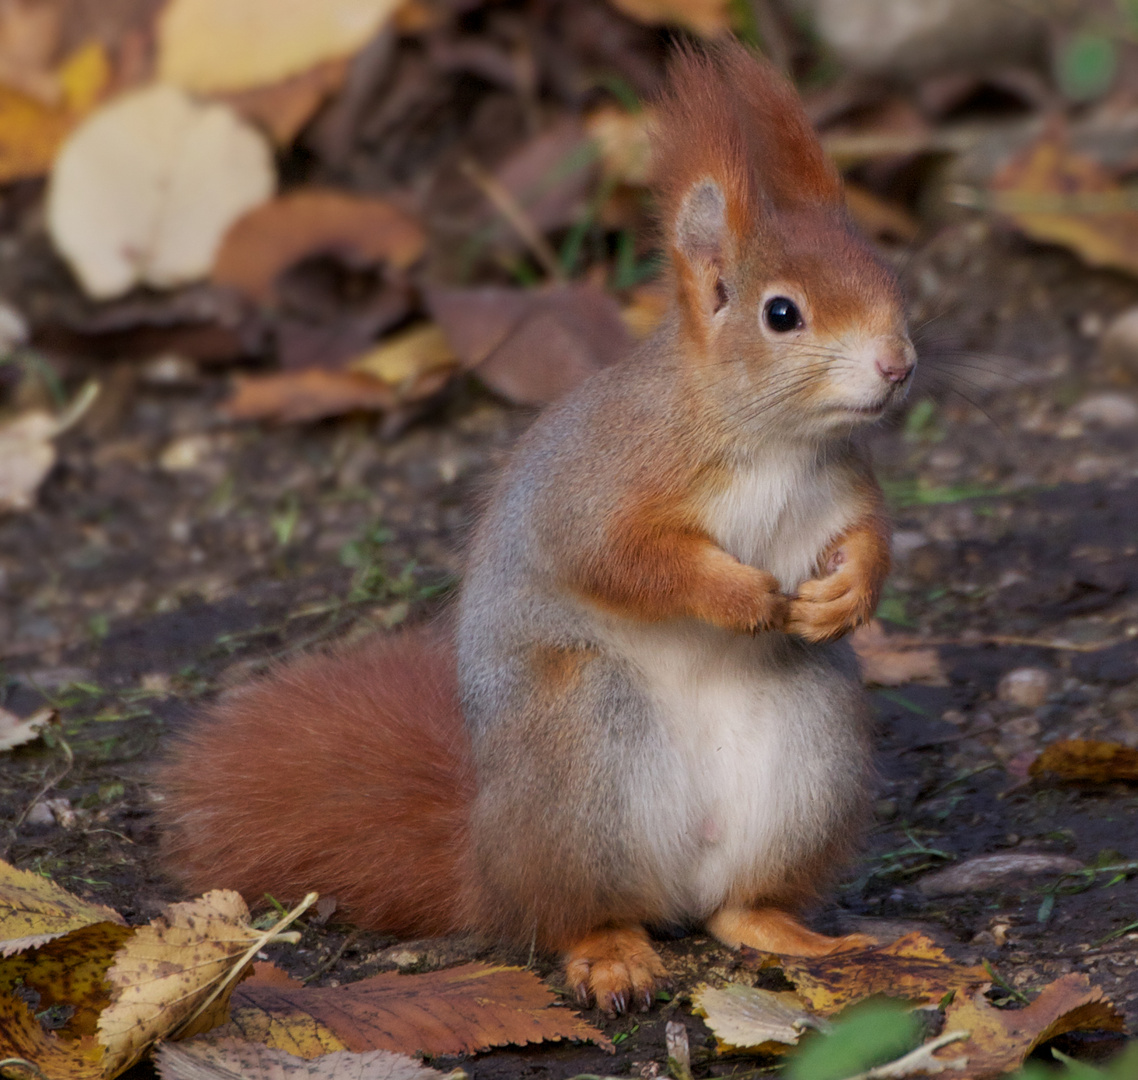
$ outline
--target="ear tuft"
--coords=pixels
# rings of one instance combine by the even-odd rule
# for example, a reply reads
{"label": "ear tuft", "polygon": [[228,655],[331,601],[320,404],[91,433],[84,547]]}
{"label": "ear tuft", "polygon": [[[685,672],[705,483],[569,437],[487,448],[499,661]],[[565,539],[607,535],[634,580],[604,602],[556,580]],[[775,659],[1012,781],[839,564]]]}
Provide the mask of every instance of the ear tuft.
{"label": "ear tuft", "polygon": [[679,251],[691,261],[699,261],[722,267],[728,242],[727,205],[722,188],[711,179],[703,179],[693,186],[681,204],[676,217],[674,242]]}

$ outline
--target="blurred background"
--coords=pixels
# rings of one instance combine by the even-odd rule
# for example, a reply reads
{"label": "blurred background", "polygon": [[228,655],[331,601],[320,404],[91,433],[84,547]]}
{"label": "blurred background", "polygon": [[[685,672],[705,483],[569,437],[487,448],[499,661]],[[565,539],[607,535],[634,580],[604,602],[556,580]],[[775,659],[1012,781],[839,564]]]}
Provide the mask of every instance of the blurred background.
{"label": "blurred background", "polygon": [[[89,888],[127,914],[148,915],[170,892],[154,868],[148,780],[160,738],[202,699],[299,650],[429,615],[459,579],[464,539],[493,471],[538,408],[651,334],[667,308],[647,174],[646,130],[674,43],[739,36],[794,80],[827,150],[846,177],[850,211],[904,283],[922,363],[904,413],[869,436],[897,525],[896,566],[875,627],[884,770],[871,856],[841,894],[849,918],[918,918],[1002,962],[1017,987],[1079,967],[1138,1019],[1138,968],[1080,950],[1138,927],[1138,804],[1108,769],[1093,792],[1040,785],[1040,755],[1072,738],[1138,747],[1138,2],[1123,0],[0,0],[0,706],[25,717],[46,701],[61,717],[43,742],[6,755],[0,783],[8,859]],[[994,884],[916,887],[923,874],[961,858],[1027,847],[1093,869],[1042,897],[1022,866]]]}

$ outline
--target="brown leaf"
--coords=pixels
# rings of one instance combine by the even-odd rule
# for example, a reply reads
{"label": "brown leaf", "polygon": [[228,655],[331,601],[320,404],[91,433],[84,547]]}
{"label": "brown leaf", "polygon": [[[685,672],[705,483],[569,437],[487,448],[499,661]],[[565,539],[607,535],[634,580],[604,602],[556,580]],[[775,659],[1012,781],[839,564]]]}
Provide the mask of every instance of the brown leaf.
{"label": "brown leaf", "polygon": [[550,287],[543,290],[523,290],[495,287],[464,289],[437,288],[427,291],[427,305],[465,367],[473,368],[490,387],[508,399],[521,404],[544,404],[557,398],[593,373],[620,358],[629,349],[631,338],[616,301],[595,286],[585,283]]}
{"label": "brown leaf", "polygon": [[577,1015],[563,1009],[550,1008],[556,998],[535,975],[518,968],[469,964],[452,969],[417,975],[383,974],[339,987],[295,989],[249,984],[238,988],[232,999],[233,1022],[244,1030],[258,1015],[302,1017],[333,1032],[349,1050],[363,1052],[378,1049],[431,1055],[472,1053],[498,1046],[565,1039],[590,1040],[605,1045],[606,1038]]}
{"label": "brown leaf", "polygon": [[846,205],[855,222],[862,231],[874,239],[908,243],[916,239],[920,228],[918,221],[900,204],[885,200],[866,188],[848,182],[844,185]]}
{"label": "brown leaf", "polygon": [[878,994],[923,1003],[937,1003],[948,991],[989,983],[990,977],[983,968],[957,964],[929,939],[918,933],[911,933],[887,945],[820,958],[783,957],[776,962],[801,996],[819,1013],[828,1017],[858,1000]]}
{"label": "brown leaf", "polygon": [[162,1045],[157,1054],[157,1067],[163,1080],[284,1080],[288,1078],[316,1080],[441,1080],[446,1074],[424,1066],[420,1061],[405,1055],[381,1050],[360,1054],[343,1051],[325,1054],[311,1061],[261,1044],[231,1038],[212,1041],[197,1039],[185,1043]]}
{"label": "brown leaf", "polygon": [[349,59],[337,58],[320,63],[305,71],[277,82],[221,96],[242,115],[267,131],[278,146],[289,146],[323,103],[341,90],[347,76]]}
{"label": "brown leaf", "polygon": [[1121,1016],[1099,987],[1092,987],[1084,973],[1071,973],[1046,986],[1032,1003],[1021,1009],[996,1009],[981,994],[957,996],[946,1010],[945,1033],[967,1031],[972,1034],[967,1042],[954,1045],[942,1055],[949,1058],[963,1050],[969,1062],[963,1073],[952,1073],[962,1080],[993,1080],[1018,1067],[1035,1048],[1052,1039],[1073,1031],[1123,1031],[1125,1026]]}
{"label": "brown leaf", "polygon": [[[0,862],[0,939],[6,947],[25,939],[33,939],[30,944],[37,944],[87,925],[105,922],[123,924],[123,918],[112,909],[80,899],[45,877],[18,869],[5,862]],[[10,955],[12,948],[4,948],[4,955]]]}
{"label": "brown leaf", "polygon": [[1103,741],[1074,739],[1058,741],[1048,746],[1030,766],[1029,773],[1032,777],[1043,777],[1049,774],[1063,780],[1089,782],[1138,781],[1138,750],[1116,743]]}
{"label": "brown leaf", "polygon": [[263,376],[240,376],[235,379],[233,395],[223,404],[223,411],[233,419],[285,422],[306,422],[357,411],[389,411],[404,403],[423,399],[437,392],[447,382],[448,372],[429,372],[398,391],[381,380],[358,371],[328,371],[320,369],[302,369]]}
{"label": "brown leaf", "polygon": [[1019,229],[1033,239],[1066,247],[1092,266],[1110,267],[1138,275],[1138,211],[1133,207],[1132,196],[1101,163],[1070,148],[1063,130],[1054,126],[1003,167],[991,182],[993,208],[1009,216]]}
{"label": "brown leaf", "polygon": [[936,648],[899,647],[891,643],[880,620],[874,620],[855,631],[850,640],[860,663],[864,682],[871,685],[896,686],[917,682],[944,686],[948,681]]}
{"label": "brown leaf", "polygon": [[650,24],[671,24],[685,27],[704,37],[715,37],[730,31],[731,0],[610,0],[615,7],[633,19]]}
{"label": "brown leaf", "polygon": [[282,196],[263,205],[236,222],[224,239],[214,267],[213,281],[230,286],[261,303],[272,300],[276,281],[286,270],[303,260],[321,254],[335,254],[356,267],[387,262],[402,270],[417,260],[424,250],[426,237],[418,222],[384,199],[351,195],[335,191],[307,189]]}

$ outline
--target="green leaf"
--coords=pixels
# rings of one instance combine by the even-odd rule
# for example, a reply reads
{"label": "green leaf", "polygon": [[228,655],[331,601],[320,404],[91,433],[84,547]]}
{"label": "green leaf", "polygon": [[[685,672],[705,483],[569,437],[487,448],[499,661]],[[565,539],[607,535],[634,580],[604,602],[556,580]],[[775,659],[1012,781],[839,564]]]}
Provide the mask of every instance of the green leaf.
{"label": "green leaf", "polygon": [[1100,97],[1110,88],[1116,74],[1118,61],[1116,45],[1111,38],[1099,33],[1084,31],[1073,36],[1061,49],[1057,59],[1057,78],[1061,90],[1069,100],[1078,102],[1089,101]]}
{"label": "green leaf", "polygon": [[814,1036],[792,1057],[786,1074],[787,1080],[842,1080],[872,1067],[892,1061],[913,1049],[920,1043],[923,1027],[921,1020],[903,1002],[875,1001],[849,1009],[834,1027],[832,1034]]}

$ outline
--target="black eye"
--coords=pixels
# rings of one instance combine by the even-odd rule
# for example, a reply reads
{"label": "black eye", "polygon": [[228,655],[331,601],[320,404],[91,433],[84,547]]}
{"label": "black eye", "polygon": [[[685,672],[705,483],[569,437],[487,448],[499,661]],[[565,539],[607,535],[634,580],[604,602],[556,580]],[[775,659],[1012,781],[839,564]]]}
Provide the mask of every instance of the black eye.
{"label": "black eye", "polygon": [[801,328],[803,324],[802,316],[796,304],[788,298],[779,296],[769,300],[765,306],[764,314],[767,325],[773,331],[777,333],[786,333]]}

